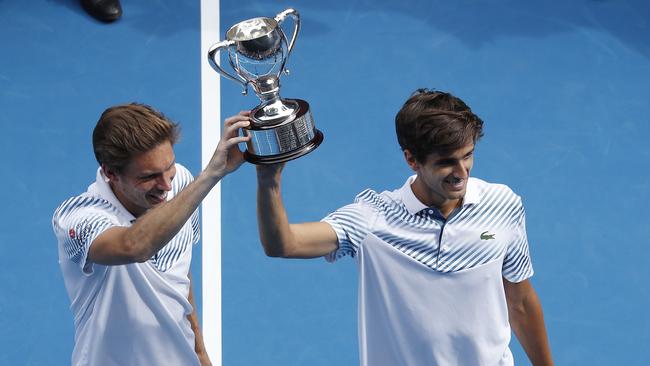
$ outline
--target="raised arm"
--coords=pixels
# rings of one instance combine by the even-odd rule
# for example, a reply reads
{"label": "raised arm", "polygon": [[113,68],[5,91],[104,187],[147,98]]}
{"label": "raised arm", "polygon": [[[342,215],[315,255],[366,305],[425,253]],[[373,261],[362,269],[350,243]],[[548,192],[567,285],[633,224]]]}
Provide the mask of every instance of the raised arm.
{"label": "raised arm", "polygon": [[107,230],[100,235],[93,241],[88,254],[88,260],[95,263],[113,265],[147,261],[174,237],[214,186],[225,176],[238,168],[244,161],[237,144],[248,140],[248,137],[241,137],[237,134],[239,129],[249,124],[248,112],[242,112],[238,115],[229,118],[224,121],[224,131],[212,158],[204,170],[198,175],[194,181],[177,194],[174,198],[151,209],[137,219],[131,227],[114,227]]}
{"label": "raised arm", "polygon": [[332,252],[338,248],[338,239],[336,233],[330,225],[324,222],[313,222],[297,224],[289,224],[286,212],[281,198],[281,174],[284,164],[267,166],[257,166],[258,187],[257,198],[257,215],[260,238],[266,254],[272,257],[299,258],[313,258],[323,256]]}
{"label": "raised arm", "polygon": [[541,306],[539,299],[529,280],[525,280],[518,283],[511,283],[505,279],[503,280],[507,303],[510,322],[517,338],[534,366],[549,366],[553,365],[550,349]]}

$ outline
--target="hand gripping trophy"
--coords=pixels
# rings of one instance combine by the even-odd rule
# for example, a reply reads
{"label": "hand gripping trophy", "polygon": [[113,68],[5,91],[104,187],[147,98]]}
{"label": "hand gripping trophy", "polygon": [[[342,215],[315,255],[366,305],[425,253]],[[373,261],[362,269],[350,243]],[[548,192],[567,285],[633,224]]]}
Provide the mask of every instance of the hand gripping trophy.
{"label": "hand gripping trophy", "polygon": [[[281,73],[289,74],[284,65],[292,50],[300,28],[300,17],[295,9],[287,9],[273,18],[260,17],[243,21],[231,27],[226,34],[226,39],[212,46],[208,53],[209,64],[221,75],[242,85],[244,96],[248,91],[248,84],[252,86],[261,103],[251,111],[251,123],[243,132],[251,136],[244,154],[247,161],[256,164],[272,164],[292,160],[308,153],[316,148],[323,141],[323,134],[315,128],[309,105],[306,101],[299,99],[282,99],[279,94],[279,77]],[[227,49],[229,62],[236,74],[232,75],[224,70],[219,64],[219,52],[223,49]],[[290,42],[280,26],[287,16],[291,16],[295,24]]]}

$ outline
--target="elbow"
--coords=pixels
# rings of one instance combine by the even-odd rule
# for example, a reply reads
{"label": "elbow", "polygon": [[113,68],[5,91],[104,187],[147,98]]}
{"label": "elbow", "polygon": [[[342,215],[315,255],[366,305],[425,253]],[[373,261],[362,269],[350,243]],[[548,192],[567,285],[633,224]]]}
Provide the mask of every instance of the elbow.
{"label": "elbow", "polygon": [[148,261],[152,256],[150,255],[139,255],[132,258],[133,262],[142,263],[144,263]]}
{"label": "elbow", "polygon": [[278,258],[283,258],[285,257],[282,252],[277,251],[273,250],[265,249],[265,254],[267,257]]}
{"label": "elbow", "polygon": [[125,240],[123,250],[125,259],[130,263],[144,263],[148,261],[155,253],[151,253],[147,250],[144,249],[142,245],[138,245],[139,243],[132,240]]}
{"label": "elbow", "polygon": [[524,319],[527,317],[527,313],[526,309],[523,305],[519,304],[517,305],[510,305],[509,304],[508,309],[510,319],[514,322],[520,319]]}
{"label": "elbow", "polygon": [[276,243],[267,243],[263,242],[263,246],[264,250],[266,256],[276,258],[290,258],[290,252],[285,245],[280,244]]}
{"label": "elbow", "polygon": [[264,250],[266,256],[274,258],[286,258],[289,256],[288,255],[285,251],[273,248],[269,248],[265,247]]}
{"label": "elbow", "polygon": [[510,317],[514,317],[519,318],[525,316],[527,312],[527,309],[526,304],[523,298],[519,299],[507,299],[507,303],[508,311],[510,315]]}

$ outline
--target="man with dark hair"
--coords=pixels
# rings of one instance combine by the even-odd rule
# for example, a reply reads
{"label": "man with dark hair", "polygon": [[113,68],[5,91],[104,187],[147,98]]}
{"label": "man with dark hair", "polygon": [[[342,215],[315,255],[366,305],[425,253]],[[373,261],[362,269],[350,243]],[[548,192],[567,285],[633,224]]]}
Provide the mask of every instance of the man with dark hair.
{"label": "man with dark hair", "polygon": [[198,206],[214,186],[224,177],[242,165],[243,157],[236,144],[249,140],[238,135],[238,130],[250,124],[246,113],[226,119],[222,137],[210,162],[195,179],[184,166],[176,163],[173,147],[179,136],[178,126],[150,107],[139,103],[110,107],[101,116],[93,133],[93,148],[99,165],[95,181],[86,192],[63,202],[54,213],[53,228],[58,240],[59,261],[74,316],[75,330],[75,345],[72,357],[72,365],[211,365],[203,343],[193,298],[190,275],[191,248],[199,239]]}
{"label": "man with dark hair", "polygon": [[448,93],[421,89],[410,97],[396,116],[396,131],[406,162],[415,173],[397,190],[379,193],[368,189],[359,194],[354,203],[341,208],[319,222],[289,224],[282,201],[280,188],[282,165],[258,166],[258,221],[261,240],[267,255],[292,258],[311,258],[324,256],[331,263],[346,255],[355,258],[359,266],[359,348],[361,365],[513,365],[514,361],[508,346],[512,327],[533,365],[551,365],[552,361],[540,303],[528,279],[533,274],[525,228],[525,213],[520,198],[504,185],[492,184],[470,176],[475,144],[483,134],[483,123],[464,102]]}

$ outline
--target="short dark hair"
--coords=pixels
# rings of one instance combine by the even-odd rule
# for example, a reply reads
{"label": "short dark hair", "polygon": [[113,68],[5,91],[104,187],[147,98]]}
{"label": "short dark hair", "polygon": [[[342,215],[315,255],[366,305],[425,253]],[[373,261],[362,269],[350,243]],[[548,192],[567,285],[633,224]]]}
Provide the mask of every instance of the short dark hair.
{"label": "short dark hair", "polygon": [[418,89],[408,99],[397,114],[395,119],[397,138],[402,150],[408,150],[419,162],[424,162],[429,154],[434,153],[445,155],[463,147],[470,143],[476,143],[483,135],[483,121],[460,99],[449,93],[426,89]]}
{"label": "short dark hair", "polygon": [[94,129],[92,138],[95,157],[100,165],[104,165],[119,172],[123,170],[133,157],[151,150],[165,141],[169,141],[172,145],[176,143],[180,135],[180,129],[177,124],[169,120],[161,113],[147,105],[135,103],[119,105],[108,108],[102,114]]}

